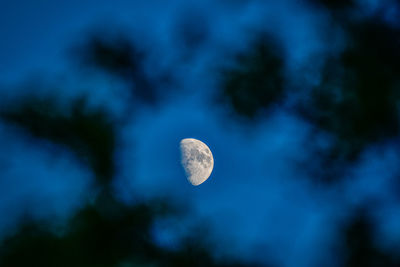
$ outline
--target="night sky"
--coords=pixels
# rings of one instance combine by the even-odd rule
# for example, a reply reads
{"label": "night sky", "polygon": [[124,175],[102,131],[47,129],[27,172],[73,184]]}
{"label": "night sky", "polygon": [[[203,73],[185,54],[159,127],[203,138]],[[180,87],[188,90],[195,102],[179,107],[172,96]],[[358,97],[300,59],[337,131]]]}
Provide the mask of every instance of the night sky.
{"label": "night sky", "polygon": [[[0,0],[0,266],[286,266],[290,267],[349,266],[400,266],[400,3],[395,0],[283,0],[277,1],[243,0],[98,1]],[[181,164],[179,142],[184,138],[196,138],[206,143],[214,155],[214,169],[209,179],[199,186],[192,186],[187,180]]]}

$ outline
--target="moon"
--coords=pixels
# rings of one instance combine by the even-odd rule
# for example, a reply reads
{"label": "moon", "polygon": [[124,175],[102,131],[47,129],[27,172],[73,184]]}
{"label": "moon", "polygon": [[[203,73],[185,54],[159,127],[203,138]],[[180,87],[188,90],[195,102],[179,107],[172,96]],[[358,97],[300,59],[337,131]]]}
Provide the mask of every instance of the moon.
{"label": "moon", "polygon": [[211,151],[208,146],[199,140],[191,138],[185,138],[180,141],[181,163],[183,167],[186,174],[187,179],[192,185],[197,186],[201,184],[206,181],[209,177],[213,169],[214,164],[214,160]]}

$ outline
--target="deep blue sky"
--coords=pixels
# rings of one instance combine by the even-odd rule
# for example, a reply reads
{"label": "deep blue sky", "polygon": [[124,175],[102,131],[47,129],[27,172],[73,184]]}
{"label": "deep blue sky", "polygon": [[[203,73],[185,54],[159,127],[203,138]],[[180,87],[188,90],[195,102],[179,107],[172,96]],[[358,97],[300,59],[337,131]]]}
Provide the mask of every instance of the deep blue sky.
{"label": "deep blue sky", "polygon": [[[212,238],[217,245],[215,252],[216,257],[237,257],[241,259],[276,263],[280,266],[337,266],[341,260],[337,255],[340,231],[355,210],[371,199],[379,199],[380,206],[371,211],[375,224],[375,238],[383,248],[397,248],[400,244],[400,209],[393,182],[399,171],[399,152],[396,140],[366,148],[357,162],[353,163],[344,175],[347,179],[330,186],[316,185],[308,168],[317,171],[321,167],[315,152],[329,146],[333,138],[292,112],[291,105],[298,98],[307,97],[308,89],[320,82],[321,67],[328,56],[339,55],[347,43],[347,37],[326,9],[293,0],[275,1],[269,4],[262,1],[170,1],[163,3],[152,1],[20,1],[2,0],[0,5],[0,74],[1,96],[6,99],[23,95],[27,89],[13,89],[30,79],[43,79],[54,86],[34,94],[54,94],[66,101],[88,92],[91,108],[103,107],[115,118],[128,118],[126,123],[118,128],[118,149],[115,156],[116,162],[115,193],[119,199],[131,205],[157,197],[167,197],[186,206],[189,212],[184,218],[159,221],[154,227],[154,239],[160,245],[172,249],[199,224],[209,225]],[[12,233],[24,211],[43,219],[56,217],[55,225],[61,224],[96,194],[91,171],[76,160],[70,152],[53,144],[32,139],[27,134],[0,122],[0,164],[2,171],[0,182],[0,237]],[[246,50],[257,34],[267,34],[276,39],[284,54],[285,87],[301,80],[302,86],[286,97],[284,103],[271,110],[251,127],[228,117],[227,107],[215,105],[212,99],[217,89],[220,77],[215,70],[233,64],[233,54]],[[125,33],[141,50],[150,51],[144,68],[150,77],[168,69],[177,82],[157,107],[143,105],[132,115],[128,113],[130,102],[124,94],[126,86],[116,78],[76,68],[71,49],[94,31],[115,31]],[[199,187],[192,187],[186,180],[179,162],[179,140],[188,137],[197,138],[207,143],[214,155],[215,166],[211,177]],[[394,1],[371,1],[360,1],[351,16],[355,21],[377,16],[397,27],[396,15],[399,10]],[[201,36],[193,51],[179,39],[180,29],[186,27]]]}

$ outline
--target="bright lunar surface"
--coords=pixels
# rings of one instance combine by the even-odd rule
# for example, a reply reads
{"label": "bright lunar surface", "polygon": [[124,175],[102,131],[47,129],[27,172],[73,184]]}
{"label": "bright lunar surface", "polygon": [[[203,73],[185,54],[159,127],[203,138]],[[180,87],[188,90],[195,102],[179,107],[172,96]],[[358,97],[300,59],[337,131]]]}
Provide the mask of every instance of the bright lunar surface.
{"label": "bright lunar surface", "polygon": [[211,152],[207,145],[200,141],[192,138],[188,138],[181,140],[180,144],[181,156],[181,162],[185,171],[188,180],[192,185],[196,186],[201,184],[208,179],[213,169],[214,163],[213,157]]}

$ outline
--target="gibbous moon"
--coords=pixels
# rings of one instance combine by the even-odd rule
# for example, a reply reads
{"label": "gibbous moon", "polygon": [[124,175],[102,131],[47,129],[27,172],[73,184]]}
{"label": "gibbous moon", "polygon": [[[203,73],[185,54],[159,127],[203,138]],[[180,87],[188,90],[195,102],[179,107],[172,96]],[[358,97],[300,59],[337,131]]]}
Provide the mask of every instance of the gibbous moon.
{"label": "gibbous moon", "polygon": [[200,141],[196,139],[191,138],[187,138],[180,141],[181,158],[181,162],[186,174],[188,180],[192,185],[196,186],[201,184],[208,179],[213,169],[214,163],[213,157],[211,152],[207,145]]}

